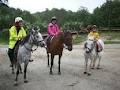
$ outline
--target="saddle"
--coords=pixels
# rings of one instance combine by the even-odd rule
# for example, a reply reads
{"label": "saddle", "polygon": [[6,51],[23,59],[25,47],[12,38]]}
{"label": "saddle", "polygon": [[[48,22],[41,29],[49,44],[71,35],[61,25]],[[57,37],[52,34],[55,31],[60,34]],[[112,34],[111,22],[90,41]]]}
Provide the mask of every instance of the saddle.
{"label": "saddle", "polygon": [[[14,52],[14,59],[17,60],[17,56],[19,48],[19,46],[21,43],[21,41],[17,41],[16,45],[15,43]],[[30,58],[29,62],[33,62],[32,58],[31,60]]]}
{"label": "saddle", "polygon": [[101,46],[102,45],[97,43],[96,46],[97,52],[101,52],[103,49],[103,47]]}
{"label": "saddle", "polygon": [[48,36],[46,41],[47,45],[48,47],[52,41],[54,37],[55,36]]}
{"label": "saddle", "polygon": [[14,48],[14,57],[17,61],[17,55],[20,43],[21,43],[21,41],[17,41]]}

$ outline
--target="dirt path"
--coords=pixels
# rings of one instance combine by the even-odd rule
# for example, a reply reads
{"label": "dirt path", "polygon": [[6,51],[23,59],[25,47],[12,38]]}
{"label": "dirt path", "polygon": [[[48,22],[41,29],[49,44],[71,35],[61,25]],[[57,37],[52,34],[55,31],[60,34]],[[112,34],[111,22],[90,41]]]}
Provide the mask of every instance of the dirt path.
{"label": "dirt path", "polygon": [[83,74],[84,68],[84,59],[82,47],[81,45],[75,45],[73,51],[71,52],[64,50],[63,56],[61,62],[61,68],[62,74],[60,75],[57,74],[57,69],[58,63],[57,65],[58,60],[57,59],[57,55],[55,58],[55,63],[53,73],[54,71],[54,75],[49,75],[49,69],[47,66],[47,60],[45,50],[44,48],[40,48],[32,54],[32,59],[34,59],[34,62],[30,63],[28,67],[28,72],[27,74],[29,82],[26,85],[23,81],[23,77],[22,73],[19,77],[19,85],[17,86],[13,86],[15,75],[11,74],[11,70],[9,66],[9,60],[7,56],[6,51],[7,46],[0,46],[0,90],[120,90],[120,45],[118,44],[114,44],[112,45],[106,45],[105,48],[104,52],[102,54],[102,60],[101,65],[102,69],[100,70],[94,69],[96,70],[92,70],[92,74],[91,76],[87,76]]}

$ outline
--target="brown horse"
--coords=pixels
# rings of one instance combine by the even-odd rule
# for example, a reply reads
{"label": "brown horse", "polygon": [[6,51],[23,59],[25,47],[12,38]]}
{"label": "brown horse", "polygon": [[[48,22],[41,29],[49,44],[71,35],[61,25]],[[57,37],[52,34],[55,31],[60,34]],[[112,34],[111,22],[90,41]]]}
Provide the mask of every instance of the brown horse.
{"label": "brown horse", "polygon": [[57,34],[59,35],[54,36],[52,39],[52,41],[51,39],[49,45],[47,42],[47,50],[46,48],[47,52],[48,64],[49,67],[49,54],[51,54],[51,63],[50,70],[50,74],[53,74],[52,69],[54,60],[54,56],[57,55],[59,55],[59,59],[58,63],[59,65],[58,70],[58,74],[61,74],[60,65],[61,62],[60,62],[63,50],[64,46],[65,45],[69,51],[72,51],[72,34],[68,31],[66,32],[61,32]]}

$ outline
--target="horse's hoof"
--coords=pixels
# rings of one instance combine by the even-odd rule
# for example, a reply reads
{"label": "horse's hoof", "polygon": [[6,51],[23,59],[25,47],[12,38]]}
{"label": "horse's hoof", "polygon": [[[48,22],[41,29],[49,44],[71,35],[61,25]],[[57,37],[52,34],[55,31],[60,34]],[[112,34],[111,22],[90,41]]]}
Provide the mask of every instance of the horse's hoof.
{"label": "horse's hoof", "polygon": [[87,74],[87,72],[84,72],[84,74]]}
{"label": "horse's hoof", "polygon": [[87,73],[88,76],[91,76],[91,73]]}
{"label": "horse's hoof", "polygon": [[53,72],[51,70],[49,74],[52,75],[53,75]]}
{"label": "horse's hoof", "polygon": [[24,80],[24,83],[28,83],[28,81],[26,80]]}
{"label": "horse's hoof", "polygon": [[102,69],[99,67],[97,67],[97,69]]}
{"label": "horse's hoof", "polygon": [[91,67],[91,69],[94,69],[94,67]]}
{"label": "horse's hoof", "polygon": [[58,72],[58,75],[61,75],[61,72]]}

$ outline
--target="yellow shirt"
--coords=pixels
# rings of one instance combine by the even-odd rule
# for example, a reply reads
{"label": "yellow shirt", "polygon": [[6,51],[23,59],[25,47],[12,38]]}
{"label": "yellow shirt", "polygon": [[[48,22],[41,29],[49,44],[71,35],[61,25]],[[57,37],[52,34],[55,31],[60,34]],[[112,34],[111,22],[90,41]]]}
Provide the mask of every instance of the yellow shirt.
{"label": "yellow shirt", "polygon": [[99,33],[95,32],[91,32],[88,34],[88,38],[90,36],[94,37],[95,41],[96,40],[100,39],[100,37]]}
{"label": "yellow shirt", "polygon": [[9,41],[9,48],[12,49],[13,49],[17,41],[22,39],[26,36],[26,32],[22,26],[18,34],[17,33],[16,27],[14,26],[12,26],[9,30],[9,36],[10,34]]}

